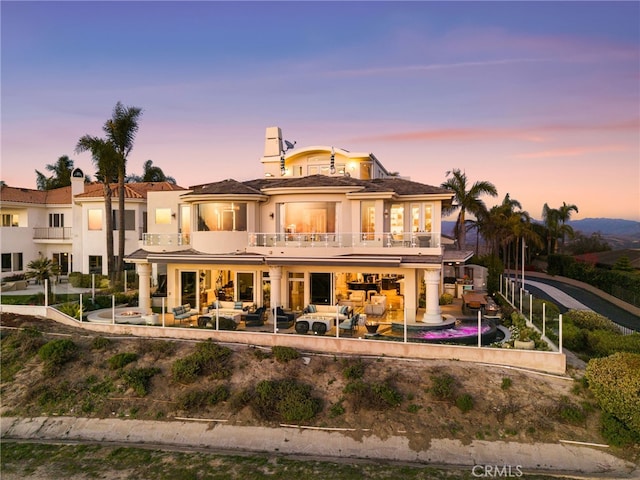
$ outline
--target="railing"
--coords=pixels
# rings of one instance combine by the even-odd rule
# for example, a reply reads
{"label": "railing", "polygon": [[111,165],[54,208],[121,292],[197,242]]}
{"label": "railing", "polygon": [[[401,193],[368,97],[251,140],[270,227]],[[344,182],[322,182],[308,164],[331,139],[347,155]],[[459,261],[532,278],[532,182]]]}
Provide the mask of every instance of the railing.
{"label": "railing", "polygon": [[64,239],[72,239],[72,227],[35,227],[33,239],[55,239],[59,240]]}
{"label": "railing", "polygon": [[248,247],[273,247],[277,246],[300,247],[334,247],[338,248],[361,247],[382,247],[423,248],[440,247],[440,234],[424,232],[394,234],[387,232],[357,232],[355,233],[249,233]]}
{"label": "railing", "polygon": [[190,245],[191,239],[189,234],[164,234],[144,233],[142,240],[144,246],[176,246]]}

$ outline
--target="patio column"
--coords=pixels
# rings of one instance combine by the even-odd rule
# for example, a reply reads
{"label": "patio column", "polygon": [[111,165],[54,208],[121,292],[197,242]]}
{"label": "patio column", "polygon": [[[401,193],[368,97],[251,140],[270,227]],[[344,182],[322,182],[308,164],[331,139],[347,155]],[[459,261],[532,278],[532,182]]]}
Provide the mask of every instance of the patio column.
{"label": "patio column", "polygon": [[270,308],[274,323],[274,331],[276,328],[277,323],[274,313],[275,308],[281,305],[281,290],[282,268],[281,266],[269,266],[269,276],[271,285],[270,298]]}
{"label": "patio column", "polygon": [[426,307],[422,322],[432,324],[437,324],[443,322],[439,301],[440,269],[426,269],[424,272],[424,279],[426,287]]}
{"label": "patio column", "polygon": [[151,274],[151,264],[147,263],[141,263],[136,265],[139,278],[139,299],[138,299],[140,311],[144,314],[149,314],[151,311],[150,282]]}

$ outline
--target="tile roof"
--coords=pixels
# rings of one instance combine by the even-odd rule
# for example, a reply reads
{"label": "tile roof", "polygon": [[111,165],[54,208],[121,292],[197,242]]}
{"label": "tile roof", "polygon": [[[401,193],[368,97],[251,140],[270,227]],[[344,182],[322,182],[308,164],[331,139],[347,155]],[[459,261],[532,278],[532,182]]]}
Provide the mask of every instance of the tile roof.
{"label": "tile roof", "polygon": [[40,190],[12,187],[3,184],[0,188],[0,202],[9,202],[35,204],[45,205],[48,204],[71,204],[71,186],[63,187],[51,190]]}
{"label": "tile roof", "polygon": [[[168,182],[140,182],[138,183],[125,183],[125,198],[136,199],[147,199],[147,192],[166,191],[173,191],[186,190],[185,188]],[[103,184],[98,182],[91,182],[93,183],[85,184],[85,192],[77,195],[76,198],[98,198],[103,196]],[[112,193],[112,197],[118,198],[118,187],[117,183],[110,183],[110,188]]]}
{"label": "tile roof", "polygon": [[280,188],[307,188],[330,187],[353,187],[354,191],[375,193],[380,192],[394,192],[399,195],[454,194],[451,190],[433,186],[396,177],[390,177],[381,179],[365,180],[342,176],[337,177],[321,175],[311,175],[311,176],[287,178],[263,178],[240,182],[231,179],[218,182],[190,187],[194,190],[193,194],[248,194],[261,195],[265,189]]}

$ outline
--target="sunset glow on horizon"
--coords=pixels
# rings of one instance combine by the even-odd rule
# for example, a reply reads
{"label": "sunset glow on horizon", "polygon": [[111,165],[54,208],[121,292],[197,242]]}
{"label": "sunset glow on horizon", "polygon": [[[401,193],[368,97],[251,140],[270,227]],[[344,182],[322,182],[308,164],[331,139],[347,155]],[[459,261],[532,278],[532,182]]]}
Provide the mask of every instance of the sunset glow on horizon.
{"label": "sunset glow on horizon", "polygon": [[197,1],[191,2],[1,1],[2,111],[0,180],[14,187],[36,188],[36,169],[46,174],[46,166],[66,154],[92,178],[95,170],[88,153],[74,154],[77,139],[86,134],[103,136],[102,127],[117,102],[143,108],[139,131],[126,170],[137,175],[148,158],[184,187],[231,178],[241,181],[264,176],[261,162],[266,127],[281,126],[284,137],[300,146],[325,145],[374,154],[388,170],[435,187],[446,181],[446,172],[456,168],[464,171],[470,181],[485,180],[496,184],[499,196],[485,199],[488,206],[499,204],[507,193],[535,219],[540,219],[544,203],[555,209],[564,202],[579,206],[572,219],[603,217],[640,220],[640,2],[245,2]]}

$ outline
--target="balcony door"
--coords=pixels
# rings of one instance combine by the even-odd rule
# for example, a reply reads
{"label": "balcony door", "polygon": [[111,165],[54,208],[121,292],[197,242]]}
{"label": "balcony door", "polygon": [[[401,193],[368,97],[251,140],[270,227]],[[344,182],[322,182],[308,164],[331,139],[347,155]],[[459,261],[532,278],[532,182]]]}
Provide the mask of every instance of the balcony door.
{"label": "balcony door", "polygon": [[198,305],[197,298],[197,281],[198,275],[196,271],[182,271],[180,274],[180,303],[183,305],[189,303],[194,309]]}

